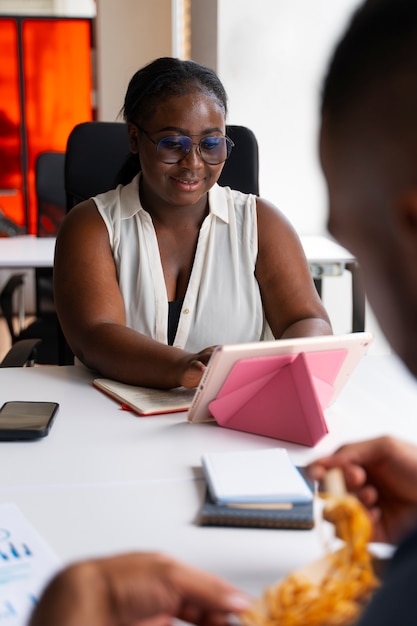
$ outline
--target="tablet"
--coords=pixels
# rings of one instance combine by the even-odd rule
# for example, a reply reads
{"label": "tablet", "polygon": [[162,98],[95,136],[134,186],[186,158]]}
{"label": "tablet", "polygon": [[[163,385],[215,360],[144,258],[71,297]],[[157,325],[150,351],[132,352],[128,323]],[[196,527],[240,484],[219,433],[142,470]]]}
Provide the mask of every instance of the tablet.
{"label": "tablet", "polygon": [[[366,331],[342,335],[330,335],[218,346],[212,354],[187,415],[188,422],[202,422],[215,420],[222,425],[226,424],[236,406],[250,408],[252,399],[256,398],[257,414],[261,408],[259,401],[267,398],[268,407],[272,404],[281,406],[286,403],[305,402],[300,410],[314,416],[308,421],[319,428],[317,433],[310,433],[309,441],[316,441],[326,430],[321,412],[335,401],[372,341],[372,335]],[[293,389],[292,396],[288,389]]]}

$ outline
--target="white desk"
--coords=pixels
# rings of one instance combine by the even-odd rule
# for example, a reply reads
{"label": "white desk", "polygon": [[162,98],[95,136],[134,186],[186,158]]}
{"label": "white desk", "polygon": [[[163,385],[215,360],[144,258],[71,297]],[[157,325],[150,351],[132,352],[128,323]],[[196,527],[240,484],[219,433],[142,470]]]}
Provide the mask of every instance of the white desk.
{"label": "white desk", "polygon": [[315,282],[318,291],[321,297],[322,279],[329,276],[341,276],[345,269],[351,273],[352,281],[352,332],[362,331],[365,330],[365,291],[358,263],[355,258],[351,253],[331,239],[321,236],[302,236],[301,239],[304,250],[309,263],[311,273]]}
{"label": "white desk", "polygon": [[203,452],[284,445],[295,463],[303,464],[347,441],[389,433],[417,442],[417,420],[413,407],[417,406],[417,385],[392,356],[366,356],[335,405],[325,413],[330,432],[314,449],[221,428],[213,424],[187,424],[184,413],[141,418],[120,410],[118,404],[91,386],[92,377],[89,372],[77,367],[46,367],[0,370],[0,402],[16,399],[55,400],[60,403],[60,412],[49,436],[38,442],[0,443],[0,502],[13,501],[65,562],[78,558],[135,549],[162,550],[189,562],[222,575],[251,593],[259,594],[265,585],[323,554],[320,525],[311,531],[216,528],[201,528],[196,521],[203,497],[204,483],[201,477],[201,456]]}
{"label": "white desk", "polygon": [[306,256],[310,265],[311,272],[314,278],[320,278],[324,276],[332,276],[339,275],[344,270],[346,266],[356,261],[355,257],[347,250],[331,239],[323,236],[309,236],[305,235],[300,237]]}
{"label": "white desk", "polygon": [[[0,268],[47,267],[53,267],[55,243],[55,238],[40,238],[29,235],[6,238],[0,238]],[[301,241],[313,274],[314,278],[319,278],[325,275],[336,275],[342,271],[346,265],[355,261],[353,255],[341,246],[324,236],[301,236]]]}
{"label": "white desk", "polygon": [[[311,273],[316,283],[317,288],[321,296],[321,280],[327,276],[340,276],[346,268],[352,275],[352,331],[362,331],[365,327],[365,293],[362,285],[358,267],[355,259],[351,253],[327,237],[321,236],[301,236],[301,240],[310,268]],[[52,267],[54,259],[55,238],[39,238],[32,236],[18,236],[0,239],[0,269],[33,268]]]}
{"label": "white desk", "polygon": [[40,238],[30,235],[24,235],[12,237],[0,237],[0,282],[4,282],[3,288],[11,274],[15,274],[15,271],[7,272],[1,270],[31,270],[25,279],[25,283],[18,288],[17,293],[17,309],[19,317],[19,329],[23,329],[26,310],[32,311],[36,309],[36,305],[34,301],[33,269],[44,268],[52,268],[54,258],[55,242],[55,238]]}
{"label": "white desk", "polygon": [[0,239],[0,268],[3,269],[52,267],[54,258],[55,238],[40,238],[30,235],[23,235],[25,236],[5,237]]}

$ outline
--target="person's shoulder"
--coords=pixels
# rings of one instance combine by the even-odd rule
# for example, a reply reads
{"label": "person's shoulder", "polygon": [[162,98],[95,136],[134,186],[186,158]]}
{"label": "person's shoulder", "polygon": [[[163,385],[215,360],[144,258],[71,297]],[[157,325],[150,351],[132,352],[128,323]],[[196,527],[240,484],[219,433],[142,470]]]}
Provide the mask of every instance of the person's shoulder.
{"label": "person's shoulder", "polygon": [[69,210],[64,219],[62,225],[73,224],[78,224],[94,219],[98,216],[97,208],[93,200],[91,198],[77,204]]}
{"label": "person's shoulder", "polygon": [[104,219],[107,216],[110,220],[126,219],[131,217],[141,209],[139,198],[139,189],[138,176],[135,176],[130,183],[118,186],[94,197],[93,200],[99,212]]}
{"label": "person's shoulder", "polygon": [[81,244],[82,241],[90,242],[96,239],[105,236],[107,232],[103,221],[92,199],[89,199],[74,206],[67,214],[60,226],[57,237],[57,250],[68,245],[72,247],[74,243]]}
{"label": "person's shoulder", "polygon": [[300,245],[299,237],[294,227],[288,217],[273,203],[263,198],[257,198],[256,204],[257,208],[257,216],[258,234],[260,243],[264,243],[268,247],[272,243],[282,242],[289,246],[292,242]]}
{"label": "person's shoulder", "polygon": [[272,202],[271,201],[261,197],[256,197],[256,206],[258,218],[269,221],[285,223],[289,223],[289,221],[281,209]]}

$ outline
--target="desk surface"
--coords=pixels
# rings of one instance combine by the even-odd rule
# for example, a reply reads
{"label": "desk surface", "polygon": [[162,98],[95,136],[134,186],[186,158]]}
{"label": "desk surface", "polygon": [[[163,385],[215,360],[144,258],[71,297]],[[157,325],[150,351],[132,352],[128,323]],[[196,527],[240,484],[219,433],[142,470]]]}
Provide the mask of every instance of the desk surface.
{"label": "desk surface", "polygon": [[[18,237],[0,238],[0,268],[52,267],[54,258],[55,238],[39,238],[32,236],[16,236]],[[308,261],[314,264],[321,264],[336,263],[347,264],[355,260],[351,253],[333,241],[326,237],[322,236],[302,236],[301,239]]]}
{"label": "desk surface", "polygon": [[343,265],[355,262],[355,257],[347,250],[331,239],[324,236],[302,235],[300,238],[307,258],[310,263],[316,264],[339,263]]}
{"label": "desk surface", "polygon": [[290,530],[203,528],[198,525],[198,513],[203,499],[204,483],[201,473],[201,456],[203,452],[279,446],[286,446],[294,463],[304,464],[348,441],[390,433],[417,443],[417,420],[411,407],[417,405],[417,384],[393,356],[366,356],[361,363],[334,406],[326,411],[329,433],[314,449],[221,428],[214,424],[188,424],[185,413],[143,418],[122,410],[117,403],[91,386],[92,374],[80,367],[42,367],[0,370],[0,402],[17,399],[58,401],[61,409],[49,436],[37,442],[0,443],[0,502],[15,502],[29,520],[65,562],[78,558],[129,550],[161,550],[224,576],[250,593],[259,594],[264,586],[323,554],[323,534],[330,531],[325,522],[308,531]]}
{"label": "desk surface", "polygon": [[54,258],[55,238],[51,237],[41,238],[29,235],[12,237],[5,237],[0,239],[0,269],[25,268],[31,268],[52,267]]}

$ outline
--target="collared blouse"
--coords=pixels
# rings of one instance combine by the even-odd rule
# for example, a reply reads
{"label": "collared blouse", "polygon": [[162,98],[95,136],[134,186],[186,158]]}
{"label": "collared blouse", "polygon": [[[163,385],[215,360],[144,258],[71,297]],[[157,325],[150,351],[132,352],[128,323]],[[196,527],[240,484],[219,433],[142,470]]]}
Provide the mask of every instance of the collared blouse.
{"label": "collared blouse", "polygon": [[[209,212],[201,227],[191,274],[183,302],[173,345],[195,353],[211,345],[257,341],[272,337],[265,319],[259,287],[255,274],[258,245],[256,207],[256,196],[216,185],[209,192]],[[150,214],[141,206],[139,195],[139,174],[129,184],[99,195],[93,199],[106,225],[116,267],[118,280],[125,306],[126,325],[162,343],[168,343],[168,299],[156,234]]]}

